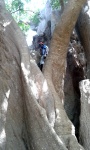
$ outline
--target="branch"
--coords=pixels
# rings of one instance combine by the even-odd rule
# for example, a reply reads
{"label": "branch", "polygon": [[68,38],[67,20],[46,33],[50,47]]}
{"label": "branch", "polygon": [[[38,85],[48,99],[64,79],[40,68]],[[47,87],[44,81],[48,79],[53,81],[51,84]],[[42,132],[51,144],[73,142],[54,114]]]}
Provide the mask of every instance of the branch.
{"label": "branch", "polygon": [[64,8],[64,1],[63,0],[59,0],[61,7],[61,12],[63,12]]}
{"label": "branch", "polygon": [[21,23],[20,22],[25,24],[26,25],[30,25],[30,22],[25,22],[21,20],[17,23]]}
{"label": "branch", "polygon": [[[23,10],[22,9],[17,9],[16,11],[12,12],[11,13],[11,14],[15,13],[19,11]],[[29,11],[33,13],[36,13],[34,11],[30,10],[24,10],[22,11]]]}

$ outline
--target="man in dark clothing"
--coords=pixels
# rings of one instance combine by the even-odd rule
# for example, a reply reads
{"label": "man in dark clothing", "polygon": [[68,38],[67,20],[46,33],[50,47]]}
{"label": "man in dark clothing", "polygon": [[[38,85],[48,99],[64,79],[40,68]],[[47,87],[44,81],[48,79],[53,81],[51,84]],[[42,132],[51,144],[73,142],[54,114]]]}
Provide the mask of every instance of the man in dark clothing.
{"label": "man in dark clothing", "polygon": [[41,58],[40,60],[40,64],[41,72],[42,70],[46,56],[47,56],[49,50],[47,45],[46,45],[42,42],[39,43],[40,49]]}
{"label": "man in dark clothing", "polygon": [[46,45],[42,42],[39,43],[40,48],[40,52],[41,56],[44,56],[46,58],[47,55],[49,50],[47,45]]}

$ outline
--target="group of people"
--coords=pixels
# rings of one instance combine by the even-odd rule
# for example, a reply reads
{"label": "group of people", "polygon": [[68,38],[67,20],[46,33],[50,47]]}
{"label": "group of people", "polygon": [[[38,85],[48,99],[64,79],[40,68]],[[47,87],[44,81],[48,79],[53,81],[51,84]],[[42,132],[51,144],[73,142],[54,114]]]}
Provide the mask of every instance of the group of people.
{"label": "group of people", "polygon": [[40,48],[40,52],[41,58],[40,57],[39,67],[42,72],[42,70],[43,66],[45,62],[46,56],[48,55],[49,49],[47,45],[46,45],[42,42],[39,43]]}

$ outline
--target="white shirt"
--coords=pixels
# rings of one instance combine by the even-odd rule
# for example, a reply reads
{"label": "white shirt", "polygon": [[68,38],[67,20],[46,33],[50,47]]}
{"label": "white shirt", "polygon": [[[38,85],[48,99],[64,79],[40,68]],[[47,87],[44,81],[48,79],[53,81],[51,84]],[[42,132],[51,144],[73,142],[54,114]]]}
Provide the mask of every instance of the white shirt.
{"label": "white shirt", "polygon": [[44,56],[42,56],[40,60],[40,65],[43,64],[44,64]]}

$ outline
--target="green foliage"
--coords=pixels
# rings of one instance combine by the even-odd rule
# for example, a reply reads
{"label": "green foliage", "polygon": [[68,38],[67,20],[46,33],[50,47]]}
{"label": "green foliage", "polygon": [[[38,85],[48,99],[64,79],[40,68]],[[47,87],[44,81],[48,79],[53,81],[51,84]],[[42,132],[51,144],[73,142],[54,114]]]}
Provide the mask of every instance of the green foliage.
{"label": "green foliage", "polygon": [[19,11],[20,14],[24,9],[24,5],[21,0],[12,0],[8,2],[6,1],[5,0],[6,4],[6,8],[9,12],[13,13]]}
{"label": "green foliage", "polygon": [[[25,23],[25,19],[27,18],[27,20],[30,20],[30,17],[27,10],[26,12],[24,9],[24,2],[23,4],[22,0],[9,0],[9,2],[6,0],[5,0],[6,4],[6,8],[12,15],[15,20],[18,24],[21,29],[24,33],[28,31],[26,30],[29,30],[30,26],[28,23]],[[26,0],[26,2],[29,2],[31,0]]]}
{"label": "green foliage", "polygon": [[31,23],[33,23],[36,27],[38,25],[40,21],[39,18],[39,10],[33,14],[30,19]]}
{"label": "green foliage", "polygon": [[20,14],[22,10],[23,12],[24,6],[21,0],[13,0],[12,2],[11,9],[14,11],[19,10],[19,12]]}
{"label": "green foliage", "polygon": [[[6,9],[10,12],[15,20],[18,24],[21,29],[24,33],[28,31],[30,27],[29,22],[30,22],[36,26],[38,25],[39,21],[39,10],[35,12],[30,11],[29,8],[29,4],[26,9],[25,11],[24,7],[24,3],[23,0],[5,0],[6,5]],[[30,1],[30,0],[26,0],[25,3],[31,2]]]}
{"label": "green foliage", "polygon": [[18,23],[18,24],[21,29],[24,33],[28,31],[30,29],[30,25],[27,24],[21,21],[19,22]]}
{"label": "green foliage", "polygon": [[[51,3],[52,9],[56,9],[60,8],[60,0],[51,0]],[[65,4],[68,0],[63,0]]]}
{"label": "green foliage", "polygon": [[60,3],[59,0],[51,0],[51,3],[52,9],[58,9],[60,7]]}

